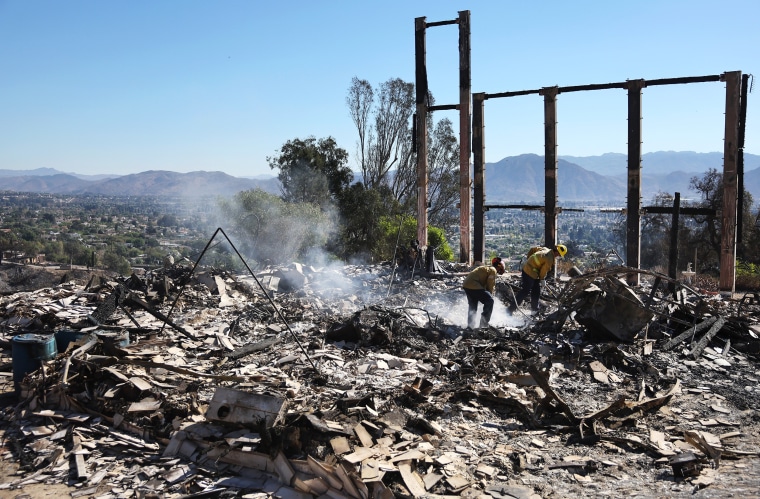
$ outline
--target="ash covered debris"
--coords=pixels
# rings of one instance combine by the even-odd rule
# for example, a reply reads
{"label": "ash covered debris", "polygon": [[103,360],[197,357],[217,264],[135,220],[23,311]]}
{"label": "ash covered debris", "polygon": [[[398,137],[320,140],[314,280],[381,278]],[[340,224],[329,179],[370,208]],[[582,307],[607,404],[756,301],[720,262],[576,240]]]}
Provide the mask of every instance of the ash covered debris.
{"label": "ash covered debris", "polygon": [[[15,490],[34,482],[70,484],[73,497],[228,497],[261,494],[283,497],[400,497],[450,496],[531,497],[618,496],[626,494],[712,497],[727,491],[754,493],[760,485],[758,457],[758,311],[757,299],[722,299],[645,271],[637,288],[625,285],[626,267],[557,280],[544,294],[544,313],[507,315],[499,302],[488,328],[466,331],[466,299],[460,287],[467,269],[452,266],[430,278],[397,274],[390,265],[319,268],[295,264],[242,276],[215,269],[170,264],[145,276],[65,283],[3,296],[0,307],[6,406],[3,412],[4,459],[18,461],[21,473],[0,487]],[[58,340],[55,354],[21,376],[13,370],[13,339],[22,334],[50,335]],[[506,295],[519,284],[517,276],[501,276],[499,290]]]}

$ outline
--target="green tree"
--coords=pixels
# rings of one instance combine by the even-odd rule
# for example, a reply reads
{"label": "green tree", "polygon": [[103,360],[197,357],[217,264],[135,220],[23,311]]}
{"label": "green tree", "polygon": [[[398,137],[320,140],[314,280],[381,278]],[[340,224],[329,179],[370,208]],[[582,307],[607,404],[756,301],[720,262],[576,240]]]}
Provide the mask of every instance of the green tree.
{"label": "green tree", "polygon": [[176,227],[180,225],[176,216],[172,214],[166,214],[157,219],[156,224],[161,227]]}
{"label": "green tree", "polygon": [[[167,252],[165,248],[157,245],[156,246],[147,247],[145,254],[146,254],[146,262],[151,265],[161,265],[164,257],[166,256]],[[205,244],[205,242],[200,245],[201,250]]]}
{"label": "green tree", "polygon": [[378,246],[384,235],[380,228],[380,221],[382,217],[400,213],[400,207],[388,187],[368,188],[358,181],[343,193],[339,204],[341,217],[340,235],[337,247],[333,248],[333,252],[345,259],[358,258],[371,261],[379,255]]}
{"label": "green tree", "polygon": [[4,251],[13,250],[14,242],[17,238],[11,229],[0,231],[0,252]]}
{"label": "green tree", "polygon": [[119,255],[112,246],[105,251],[101,260],[105,269],[117,272],[122,275],[129,275],[131,272],[131,267],[126,257]]}
{"label": "green tree", "polygon": [[50,262],[64,262],[68,261],[68,257],[66,255],[63,242],[61,241],[49,241],[44,244],[43,249],[45,255],[46,260]]}
{"label": "green tree", "polygon": [[267,158],[270,168],[279,170],[278,178],[282,186],[282,199],[287,202],[316,204],[323,207],[337,200],[353,179],[353,174],[347,165],[348,155],[344,149],[338,147],[336,141],[331,137],[318,140],[312,136],[304,140],[296,138],[284,144],[277,155]]}
{"label": "green tree", "polygon": [[438,227],[430,226],[428,228],[428,245],[434,249],[436,259],[450,261],[454,259],[454,253],[445,236],[444,230]]}

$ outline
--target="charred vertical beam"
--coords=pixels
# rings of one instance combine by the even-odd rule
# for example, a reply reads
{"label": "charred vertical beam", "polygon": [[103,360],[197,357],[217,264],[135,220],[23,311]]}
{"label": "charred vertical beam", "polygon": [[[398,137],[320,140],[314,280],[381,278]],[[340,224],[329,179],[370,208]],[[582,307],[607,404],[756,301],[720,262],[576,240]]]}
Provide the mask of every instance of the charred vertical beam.
{"label": "charred vertical beam", "polygon": [[[677,279],[678,259],[679,233],[680,203],[680,192],[675,192],[673,204],[672,220],[671,225],[671,233],[669,255],[668,276],[675,281]],[[671,293],[675,293],[675,282],[671,282],[669,286],[669,290]]]}
{"label": "charred vertical beam", "polygon": [[472,121],[473,143],[473,201],[474,205],[473,216],[473,260],[483,262],[485,250],[485,232],[484,228],[485,206],[485,153],[484,130],[484,109],[485,93],[476,93],[472,95],[473,107]]}
{"label": "charred vertical beam", "polygon": [[428,205],[427,142],[428,88],[426,65],[426,17],[417,17],[415,21],[415,86],[416,90],[417,134],[416,138],[417,148],[417,239],[422,246],[427,246]]}
{"label": "charred vertical beam", "polygon": [[725,135],[724,140],[723,191],[723,203],[721,219],[721,246],[719,288],[723,294],[732,294],[735,290],[736,229],[737,223],[737,165],[739,130],[739,122],[741,71],[733,71],[724,73],[722,78],[726,85]]}
{"label": "charred vertical beam", "polygon": [[654,281],[649,295],[645,303],[645,309],[649,310],[649,307],[653,302],[657,292],[662,282],[662,277],[657,276]]}
{"label": "charred vertical beam", "polygon": [[544,98],[544,121],[545,143],[545,241],[546,247],[552,247],[556,244],[557,228],[557,161],[556,118],[557,114],[556,109],[558,87],[544,87],[540,93]]}
{"label": "charred vertical beam", "polygon": [[470,227],[471,212],[470,189],[470,166],[471,138],[470,129],[471,107],[471,57],[470,34],[470,10],[459,12],[460,100],[459,106],[460,120],[460,253],[459,262],[470,263],[471,244]]}
{"label": "charred vertical beam", "polygon": [[745,139],[747,102],[748,86],[749,75],[745,73],[742,77],[739,117],[738,144],[737,158],[738,198],[737,204],[739,212],[737,223],[737,231],[738,251],[741,258],[745,258],[744,252],[743,237],[744,187],[744,156],[743,152]]}
{"label": "charred vertical beam", "polygon": [[[644,80],[629,80],[627,84],[628,92],[628,174],[627,207],[626,254],[627,265],[636,269],[640,269],[641,193],[641,150],[642,90],[646,84]],[[627,277],[629,284],[638,285],[640,278],[639,273],[633,273]]]}

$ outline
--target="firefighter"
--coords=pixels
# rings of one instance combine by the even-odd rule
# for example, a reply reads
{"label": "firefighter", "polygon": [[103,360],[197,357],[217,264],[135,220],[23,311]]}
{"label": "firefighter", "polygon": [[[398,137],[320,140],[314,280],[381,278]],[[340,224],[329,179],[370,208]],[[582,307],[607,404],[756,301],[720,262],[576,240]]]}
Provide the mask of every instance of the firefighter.
{"label": "firefighter", "polygon": [[496,276],[504,274],[505,268],[500,257],[494,257],[491,262],[491,265],[481,265],[472,270],[465,278],[463,284],[463,288],[467,297],[468,305],[468,313],[467,318],[468,328],[475,329],[478,306],[479,302],[483,304],[481,316],[480,327],[483,328],[488,327],[493,310],[494,304],[494,300],[493,296],[496,280]]}
{"label": "firefighter", "polygon": [[522,281],[522,288],[517,294],[514,302],[508,307],[508,313],[513,313],[526,297],[530,294],[531,298],[531,310],[535,312],[539,310],[539,302],[542,285],[549,271],[553,267],[556,258],[560,258],[565,256],[567,252],[567,246],[559,244],[552,248],[542,247],[532,247],[527,254],[527,259],[522,269],[521,277]]}

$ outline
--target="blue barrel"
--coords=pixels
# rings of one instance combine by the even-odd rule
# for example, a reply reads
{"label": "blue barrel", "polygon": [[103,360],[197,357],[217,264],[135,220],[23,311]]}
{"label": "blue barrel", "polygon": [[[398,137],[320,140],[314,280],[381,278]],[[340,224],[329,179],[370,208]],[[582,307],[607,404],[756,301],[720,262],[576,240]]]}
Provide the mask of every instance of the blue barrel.
{"label": "blue barrel", "polygon": [[25,333],[13,337],[12,342],[12,358],[14,387],[18,392],[21,382],[27,374],[36,370],[40,367],[42,362],[53,359],[57,354],[57,349],[56,340],[54,335],[48,335]]}

